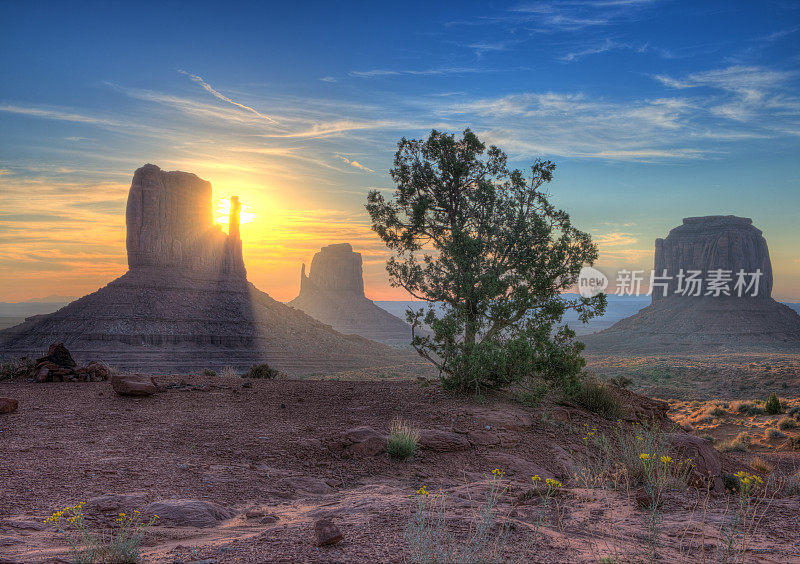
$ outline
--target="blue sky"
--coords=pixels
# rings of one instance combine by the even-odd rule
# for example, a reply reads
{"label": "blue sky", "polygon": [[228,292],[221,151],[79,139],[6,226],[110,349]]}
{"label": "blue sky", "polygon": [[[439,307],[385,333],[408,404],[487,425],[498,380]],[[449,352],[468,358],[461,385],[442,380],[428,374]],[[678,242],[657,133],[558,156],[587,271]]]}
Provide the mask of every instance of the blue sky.
{"label": "blue sky", "polygon": [[558,162],[551,194],[601,246],[600,269],[651,268],[654,240],[689,216],[726,213],[751,217],[769,241],[776,278],[774,297],[800,302],[800,254],[796,246],[800,200],[800,2],[668,2],[633,0],[526,2],[324,3],[82,2],[0,2],[0,277],[5,278],[0,300],[20,300],[52,294],[81,296],[125,271],[123,206],[133,170],[147,162],[197,173],[213,183],[216,198],[238,193],[257,218],[243,227],[249,278],[279,299],[292,299],[298,290],[299,265],[323,244],[347,240],[364,253],[367,293],[376,298],[402,297],[387,287],[381,242],[370,232],[363,205],[368,188],[392,189],[388,172],[399,137],[421,137],[432,128],[456,132],[470,126],[483,139],[506,150],[516,166],[524,167],[539,156]]}

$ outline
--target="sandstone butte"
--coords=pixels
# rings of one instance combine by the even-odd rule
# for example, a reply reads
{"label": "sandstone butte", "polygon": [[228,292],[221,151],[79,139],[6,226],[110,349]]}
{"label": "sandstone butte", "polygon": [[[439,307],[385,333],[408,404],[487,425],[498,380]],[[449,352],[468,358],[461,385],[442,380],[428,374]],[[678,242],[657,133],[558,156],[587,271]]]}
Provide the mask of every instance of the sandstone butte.
{"label": "sandstone butte", "polygon": [[[656,239],[654,269],[657,277],[665,273],[666,295],[662,287],[654,289],[650,305],[633,315],[596,334],[581,337],[590,353],[640,353],[644,354],[718,352],[800,352],[800,315],[772,298],[773,275],[767,243],[760,230],[753,226],[751,219],[733,216],[706,216],[683,219],[683,224],[671,230],[665,239]],[[714,276],[714,270],[731,271],[730,295],[706,295],[708,287],[704,286],[699,297],[676,292],[679,272],[698,271],[703,280]],[[757,287],[739,295],[734,289],[739,270],[747,274],[761,272]],[[746,283],[751,283],[751,277],[745,277]]]}
{"label": "sandstone butte", "polygon": [[212,184],[188,172],[164,171],[150,163],[135,171],[129,193],[126,212],[128,272],[102,288],[50,314],[30,317],[19,325],[0,332],[0,358],[39,357],[52,343],[64,343],[81,364],[96,359],[123,370],[151,371],[157,373],[187,373],[209,368],[219,370],[227,366],[240,370],[262,361],[288,374],[303,375],[420,363],[414,355],[355,335],[346,335],[294,308],[282,304],[253,286],[247,279],[238,222],[239,200],[232,201],[229,234],[213,221]]}

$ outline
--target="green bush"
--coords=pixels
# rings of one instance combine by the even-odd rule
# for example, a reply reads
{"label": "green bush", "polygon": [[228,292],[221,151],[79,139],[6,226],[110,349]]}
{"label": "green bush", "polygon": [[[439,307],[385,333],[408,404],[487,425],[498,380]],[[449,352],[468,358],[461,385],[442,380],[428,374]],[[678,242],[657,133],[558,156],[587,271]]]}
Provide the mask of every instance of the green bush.
{"label": "green bush", "polygon": [[754,405],[747,410],[747,414],[753,416],[760,415],[764,414],[764,409],[758,406]]}
{"label": "green bush", "polygon": [[414,455],[418,447],[419,432],[408,424],[400,420],[396,420],[392,424],[385,449],[391,458],[402,460],[408,459]]}
{"label": "green bush", "polygon": [[207,377],[215,377],[217,376],[217,372],[213,370],[208,368],[204,368],[202,372],[203,375]]}
{"label": "green bush", "polygon": [[540,381],[528,387],[524,387],[513,391],[513,397],[516,402],[529,407],[535,407],[539,405],[550,389],[546,382]]}
{"label": "green bush", "polygon": [[765,405],[764,410],[767,414],[773,415],[783,413],[783,409],[779,400],[775,393],[772,393],[767,401]]}
{"label": "green bush", "polygon": [[571,399],[577,404],[594,413],[596,413],[608,419],[619,419],[624,413],[624,408],[613,392],[609,384],[600,381],[592,377],[588,377],[583,380],[577,388],[571,395]]}
{"label": "green bush", "polygon": [[0,381],[8,379],[23,378],[29,378],[33,377],[33,372],[35,365],[35,361],[32,359],[27,357],[23,357],[18,359],[0,362]]}
{"label": "green bush", "polygon": [[779,420],[778,425],[779,429],[783,430],[794,429],[798,427],[798,424],[796,420],[788,416],[784,416]]}
{"label": "green bush", "polygon": [[711,410],[710,414],[716,417],[724,417],[727,413],[727,411],[721,407],[720,406],[716,406]]}
{"label": "green bush", "polygon": [[245,378],[274,379],[280,375],[279,371],[270,367],[267,363],[260,364],[254,365],[249,369],[250,370],[241,377]]}

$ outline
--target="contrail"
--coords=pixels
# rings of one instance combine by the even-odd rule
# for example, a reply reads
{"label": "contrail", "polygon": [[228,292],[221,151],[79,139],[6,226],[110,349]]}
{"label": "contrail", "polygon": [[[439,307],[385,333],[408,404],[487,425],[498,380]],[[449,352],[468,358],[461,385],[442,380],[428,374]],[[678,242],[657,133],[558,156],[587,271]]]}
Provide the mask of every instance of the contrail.
{"label": "contrail", "polygon": [[272,123],[277,124],[278,122],[269,116],[259,112],[253,108],[235,101],[225,96],[216,90],[202,79],[200,76],[190,73],[180,69],[176,69],[181,73],[188,76],[193,81],[199,84],[208,92],[215,97],[243,109],[253,113],[253,114]]}

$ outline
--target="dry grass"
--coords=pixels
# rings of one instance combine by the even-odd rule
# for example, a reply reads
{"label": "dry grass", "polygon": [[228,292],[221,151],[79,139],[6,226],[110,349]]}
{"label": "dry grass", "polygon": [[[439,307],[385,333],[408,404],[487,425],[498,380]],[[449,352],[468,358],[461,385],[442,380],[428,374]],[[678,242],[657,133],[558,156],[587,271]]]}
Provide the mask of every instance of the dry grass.
{"label": "dry grass", "polygon": [[750,462],[751,467],[760,473],[769,475],[774,470],[774,466],[760,457],[756,457]]}
{"label": "dry grass", "polygon": [[390,434],[385,449],[388,455],[395,459],[404,460],[412,457],[416,452],[418,447],[419,431],[402,419],[397,419],[392,422],[390,429]]}
{"label": "dry grass", "polygon": [[734,451],[745,452],[749,450],[751,442],[751,438],[749,434],[745,432],[742,432],[733,439],[728,441],[722,441],[715,447],[721,452],[730,452]]}

